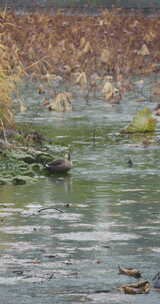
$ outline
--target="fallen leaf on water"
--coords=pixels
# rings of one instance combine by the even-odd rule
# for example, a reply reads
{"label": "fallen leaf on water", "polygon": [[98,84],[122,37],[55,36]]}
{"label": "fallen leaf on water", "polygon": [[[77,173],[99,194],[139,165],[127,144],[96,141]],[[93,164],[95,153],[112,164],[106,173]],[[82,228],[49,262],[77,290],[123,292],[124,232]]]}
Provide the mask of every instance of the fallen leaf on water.
{"label": "fallen leaf on water", "polygon": [[137,278],[140,278],[141,276],[141,272],[139,270],[131,268],[121,268],[119,265],[119,274],[122,274],[130,276]]}
{"label": "fallen leaf on water", "polygon": [[138,56],[139,55],[146,56],[150,55],[149,49],[148,48],[146,44],[143,44],[141,48],[139,48],[141,49],[137,51]]}
{"label": "fallen leaf on water", "polygon": [[150,283],[147,281],[139,281],[141,282],[129,284],[120,286],[118,289],[122,291],[127,294],[145,294],[149,293],[150,289]]}

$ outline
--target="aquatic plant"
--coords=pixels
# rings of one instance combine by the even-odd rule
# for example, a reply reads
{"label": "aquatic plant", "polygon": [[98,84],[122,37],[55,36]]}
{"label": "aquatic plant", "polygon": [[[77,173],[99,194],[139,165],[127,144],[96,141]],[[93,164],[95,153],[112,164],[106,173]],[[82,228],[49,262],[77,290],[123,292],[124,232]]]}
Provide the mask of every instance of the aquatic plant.
{"label": "aquatic plant", "polygon": [[145,109],[139,111],[134,117],[132,121],[125,129],[121,130],[121,133],[138,133],[151,132],[155,131],[156,126],[156,122],[157,122],[155,118],[153,118],[152,113],[149,109],[145,108]]}
{"label": "aquatic plant", "polygon": [[71,101],[72,97],[72,94],[67,92],[63,92],[65,93],[60,93],[56,95],[56,96],[53,100],[48,106],[48,109],[51,111],[63,112],[67,111],[71,111],[72,109],[72,105]]}

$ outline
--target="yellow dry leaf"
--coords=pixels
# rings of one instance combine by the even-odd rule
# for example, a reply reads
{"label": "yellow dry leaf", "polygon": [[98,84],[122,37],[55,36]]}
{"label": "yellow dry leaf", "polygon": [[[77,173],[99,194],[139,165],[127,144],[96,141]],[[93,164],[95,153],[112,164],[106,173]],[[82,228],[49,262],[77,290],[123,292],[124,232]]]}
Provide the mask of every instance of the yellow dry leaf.
{"label": "yellow dry leaf", "polygon": [[153,87],[153,92],[151,92],[155,95],[160,95],[160,87],[155,87],[154,89]]}
{"label": "yellow dry leaf", "polygon": [[22,113],[26,112],[27,108],[24,104],[22,100],[21,99],[17,100],[19,101],[20,107],[20,112]]}
{"label": "yellow dry leaf", "polygon": [[138,26],[139,25],[139,21],[138,20],[134,20],[134,22],[130,24],[130,28],[134,28]]}
{"label": "yellow dry leaf", "polygon": [[72,105],[71,101],[72,97],[72,94],[67,92],[63,92],[65,93],[58,93],[54,99],[50,104],[48,107],[49,110],[51,110],[59,112],[71,111],[72,109]]}
{"label": "yellow dry leaf", "polygon": [[4,50],[4,52],[7,48],[5,45],[1,44],[0,43],[0,48]]}
{"label": "yellow dry leaf", "polygon": [[102,26],[104,25],[104,20],[100,19],[99,21],[99,25]]}
{"label": "yellow dry leaf", "polygon": [[49,81],[47,82],[52,81],[58,81],[58,82],[63,80],[64,79],[60,76],[55,74],[51,74],[47,72],[45,75],[42,75],[41,79],[45,81]]}
{"label": "yellow dry leaf", "polygon": [[110,83],[113,79],[113,77],[111,75],[107,75],[103,77],[104,82],[105,81],[109,81]]}
{"label": "yellow dry leaf", "polygon": [[[78,59],[84,55],[89,54],[87,53],[92,53],[92,48],[89,41],[87,42],[86,42],[83,48],[83,49],[80,50],[77,54],[77,59]],[[85,42],[83,41],[82,41],[83,43]]]}
{"label": "yellow dry leaf", "polygon": [[62,40],[58,43],[59,48],[60,47],[62,51],[66,51],[66,40],[64,39]]}
{"label": "yellow dry leaf", "polygon": [[76,78],[75,79],[75,84],[78,84],[82,87],[86,86],[88,82],[87,81],[87,77],[85,72],[80,72],[82,73],[77,73],[75,74]]}
{"label": "yellow dry leaf", "polygon": [[150,31],[145,34],[144,39],[146,42],[151,42],[154,38],[155,40],[156,34],[155,32],[154,34],[154,32],[150,30]]}
{"label": "yellow dry leaf", "polygon": [[86,38],[84,37],[83,36],[80,40],[80,48],[83,48],[85,46],[86,42]]}
{"label": "yellow dry leaf", "polygon": [[83,54],[88,54],[86,53],[92,52],[92,48],[89,41],[87,42],[86,43],[83,49]]}
{"label": "yellow dry leaf", "polygon": [[78,59],[84,55],[89,54],[87,53],[92,53],[92,49],[91,45],[89,41],[87,41],[86,43],[85,38],[83,39],[82,37],[82,42],[80,43],[84,46],[83,47],[77,54],[77,59]]}
{"label": "yellow dry leaf", "polygon": [[150,55],[150,53],[148,47],[147,48],[146,44],[143,44],[141,48],[137,53],[139,55],[145,56]]}
{"label": "yellow dry leaf", "polygon": [[107,49],[103,49],[100,56],[100,61],[103,63],[108,63],[110,58],[110,51]]}
{"label": "yellow dry leaf", "polygon": [[107,81],[106,81],[103,87],[102,92],[103,93],[106,100],[107,100],[111,99],[114,95],[114,88],[111,82]]}

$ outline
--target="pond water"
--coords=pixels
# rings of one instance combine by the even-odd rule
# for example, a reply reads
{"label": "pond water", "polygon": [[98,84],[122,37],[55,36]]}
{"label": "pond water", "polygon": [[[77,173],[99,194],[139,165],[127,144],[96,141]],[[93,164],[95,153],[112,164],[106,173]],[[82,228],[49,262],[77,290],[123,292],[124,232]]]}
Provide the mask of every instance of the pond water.
{"label": "pond water", "polygon": [[[111,105],[99,100],[91,98],[87,104],[80,95],[74,102],[74,110],[70,113],[61,113],[49,112],[40,106],[41,98],[35,91],[32,84],[27,84],[24,90],[25,100],[28,105],[28,112],[17,114],[17,122],[22,122],[30,123],[55,141],[55,146],[64,147],[70,145],[72,149],[73,168],[66,177],[40,176],[36,183],[18,186],[8,185],[0,187],[0,249],[1,254],[0,283],[1,303],[9,304],[20,303],[30,304],[51,303],[61,304],[73,303],[106,304],[137,303],[159,303],[160,292],[152,288],[149,294],[133,295],[124,294],[115,288],[127,283],[136,282],[136,279],[118,274],[118,266],[135,268],[141,271],[144,279],[149,281],[153,285],[152,279],[160,269],[160,241],[159,237],[160,225],[160,196],[159,177],[160,173],[159,150],[159,122],[156,134],[150,135],[154,143],[146,147],[141,144],[145,136],[120,136],[119,132],[131,119],[136,111],[145,107],[153,109],[156,103],[150,97],[150,91],[155,79],[144,79],[144,93],[147,97],[145,102],[140,103],[136,101],[141,93],[135,92],[129,92],[119,105]],[[131,157],[134,166],[128,167],[128,161]]]}

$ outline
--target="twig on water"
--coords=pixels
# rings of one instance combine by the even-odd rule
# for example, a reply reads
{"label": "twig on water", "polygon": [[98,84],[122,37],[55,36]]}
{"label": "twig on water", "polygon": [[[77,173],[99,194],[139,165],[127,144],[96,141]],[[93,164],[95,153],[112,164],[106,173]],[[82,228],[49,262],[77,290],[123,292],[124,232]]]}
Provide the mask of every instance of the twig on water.
{"label": "twig on water", "polygon": [[93,132],[93,145],[97,144],[96,143],[96,127],[94,127]]}
{"label": "twig on water", "polygon": [[5,128],[3,122],[3,121],[1,118],[0,120],[2,128],[2,129],[4,140],[5,143],[8,144],[7,136],[6,135]]}
{"label": "twig on water", "polygon": [[53,209],[62,213],[64,213],[64,211],[60,209],[52,207],[48,207],[40,209],[39,208],[38,213],[39,213],[46,210],[51,209]]}

